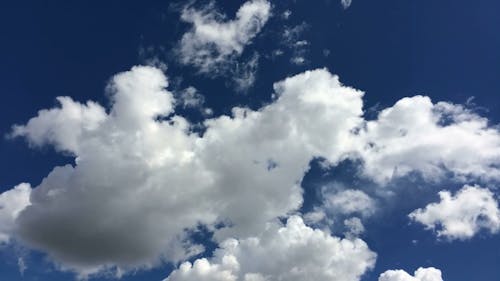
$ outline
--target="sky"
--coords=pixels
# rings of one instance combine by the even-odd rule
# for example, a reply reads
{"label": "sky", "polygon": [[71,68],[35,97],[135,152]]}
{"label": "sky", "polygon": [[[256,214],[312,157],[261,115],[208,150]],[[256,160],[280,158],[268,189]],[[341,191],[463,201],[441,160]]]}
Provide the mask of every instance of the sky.
{"label": "sky", "polygon": [[500,17],[496,16],[500,3],[493,0],[464,1],[398,0],[376,1],[349,0],[289,1],[256,0],[238,1],[150,1],[29,1],[0,3],[0,94],[0,259],[0,280],[31,280],[298,281],[305,280],[330,281],[499,281],[500,239],[500,98]]}

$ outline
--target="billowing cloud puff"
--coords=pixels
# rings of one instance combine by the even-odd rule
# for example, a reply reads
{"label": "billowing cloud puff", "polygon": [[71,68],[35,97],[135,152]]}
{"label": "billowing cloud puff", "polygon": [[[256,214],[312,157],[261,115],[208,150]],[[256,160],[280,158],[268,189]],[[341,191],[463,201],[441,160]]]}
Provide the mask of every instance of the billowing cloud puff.
{"label": "billowing cloud puff", "polygon": [[498,128],[488,126],[488,120],[459,105],[444,102],[432,103],[429,97],[421,96],[400,99],[393,107],[382,110],[376,120],[366,122],[364,129],[360,131],[358,151],[364,163],[364,173],[381,184],[395,177],[400,177],[413,172],[419,172],[426,180],[438,180],[451,171],[457,178],[466,177],[472,177],[487,180],[500,180],[500,133]]}
{"label": "billowing cloud puff", "polygon": [[389,270],[381,274],[378,281],[443,281],[441,271],[438,269],[432,267],[426,268],[421,267],[416,270],[413,277],[404,270]]}
{"label": "billowing cloud puff", "polygon": [[440,202],[428,204],[425,208],[416,210],[409,215],[410,218],[425,225],[429,229],[437,229],[437,235],[451,239],[467,239],[472,237],[482,229],[488,230],[492,233],[497,233],[500,229],[500,210],[492,192],[487,189],[476,186],[468,186],[466,185],[453,196],[449,191],[443,191],[439,192]]}
{"label": "billowing cloud puff", "polygon": [[240,240],[229,239],[222,243],[220,248],[215,251],[214,256],[211,260],[199,259],[192,264],[188,262],[184,263],[164,281],[189,281],[200,280],[223,281],[277,281],[281,280],[294,281],[312,280],[321,281],[335,280],[340,281],[358,281],[361,275],[374,266],[376,254],[369,250],[365,242],[359,239],[341,239],[330,235],[320,230],[307,227],[299,216],[291,216],[285,226],[281,226],[275,223],[268,224],[266,230],[258,236]]}
{"label": "billowing cloud puff", "polygon": [[189,122],[173,113],[175,101],[173,95],[164,88],[168,86],[166,78],[160,70],[150,67],[135,67],[130,71],[115,75],[108,87],[112,105],[108,112],[98,104],[89,102],[84,105],[67,98],[60,98],[61,107],[41,111],[25,125],[14,126],[13,135],[25,137],[30,143],[37,145],[53,145],[56,149],[75,156],[75,164],[55,168],[31,193],[31,203],[17,219],[17,238],[26,245],[46,252],[63,267],[85,274],[116,266],[122,269],[152,266],[162,260],[180,260],[201,250],[199,246],[190,244],[185,232],[202,224],[210,227],[222,221],[227,227],[216,230],[216,238],[222,240],[229,236],[244,237],[260,231],[268,221],[296,210],[302,204],[302,191],[300,183],[313,157],[323,155],[332,163],[339,161],[345,153],[351,131],[361,123],[362,92],[342,86],[337,78],[324,69],[306,72],[275,84],[276,97],[274,102],[257,111],[244,108],[233,108],[233,116],[222,116],[205,121],[206,130],[202,136],[191,132]]}
{"label": "billowing cloud puff", "polygon": [[[436,178],[446,170],[458,175],[492,179],[499,174],[498,155],[500,140],[498,130],[487,126],[488,121],[459,106],[446,103],[433,104],[425,97],[406,98],[380,113],[378,119],[366,122],[362,117],[362,92],[342,85],[337,77],[322,69],[304,72],[274,84],[274,100],[258,110],[234,107],[231,116],[220,116],[205,120],[203,133],[195,133],[187,119],[175,114],[176,98],[167,90],[168,80],[159,69],[142,66],[114,76],[107,88],[111,102],[109,110],[94,102],[78,103],[67,97],[58,99],[60,107],[40,111],[24,125],[14,126],[11,136],[23,137],[34,146],[50,145],[74,158],[76,163],[54,168],[41,183],[31,191],[29,204],[15,219],[14,237],[23,244],[45,252],[63,268],[77,271],[84,275],[111,268],[123,270],[153,266],[164,260],[179,261],[204,249],[190,242],[188,233],[201,224],[213,231],[216,241],[223,241],[230,237],[243,241],[260,233],[267,223],[278,217],[285,217],[298,210],[302,203],[301,182],[313,158],[319,157],[332,166],[349,157],[362,160],[364,174],[380,182],[415,171],[423,174],[427,178]],[[342,207],[350,213],[353,208]]]}
{"label": "billowing cloud puff", "polygon": [[271,14],[271,4],[266,0],[251,0],[244,3],[239,9],[236,14],[236,18],[232,20],[226,20],[224,16],[214,10],[213,4],[202,10],[197,10],[191,7],[186,8],[182,11],[181,18],[183,21],[193,24],[191,30],[184,34],[180,42],[179,50],[180,59],[183,64],[189,64],[197,67],[202,72],[216,71],[216,66],[219,66],[225,62],[241,55],[244,49],[260,31],[267,21]]}
{"label": "billowing cloud puff", "polygon": [[14,230],[15,226],[15,221],[19,214],[25,207],[29,205],[29,198],[31,191],[31,186],[26,183],[21,183],[13,188],[0,194],[0,244],[2,243],[9,242],[11,236]]}

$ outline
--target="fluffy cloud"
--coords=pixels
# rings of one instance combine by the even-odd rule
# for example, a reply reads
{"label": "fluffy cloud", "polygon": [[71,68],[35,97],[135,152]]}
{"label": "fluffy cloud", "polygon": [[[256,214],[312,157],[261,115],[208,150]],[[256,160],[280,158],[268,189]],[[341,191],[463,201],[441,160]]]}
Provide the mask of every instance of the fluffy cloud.
{"label": "fluffy cloud", "polygon": [[185,262],[164,281],[189,281],[194,280],[229,281],[273,281],[284,280],[295,281],[310,280],[325,281],[329,280],[346,281],[358,281],[361,275],[374,266],[376,254],[369,250],[365,242],[359,239],[341,239],[330,235],[320,230],[307,227],[299,216],[293,216],[288,219],[286,226],[281,226],[275,223],[270,223],[265,231],[258,236],[240,240],[230,239],[222,243],[220,248],[215,251],[214,256],[211,260],[203,259],[196,260],[193,264]]}
{"label": "fluffy cloud", "polygon": [[217,67],[242,54],[245,46],[249,44],[254,37],[258,34],[267,21],[271,14],[271,4],[266,0],[250,0],[243,4],[236,13],[236,18],[232,20],[226,20],[224,16],[214,10],[213,4],[202,10],[197,10],[191,7],[186,8],[182,11],[181,18],[183,21],[193,24],[191,30],[184,34],[180,42],[179,50],[180,58],[182,63],[196,66],[202,72],[206,72],[217,71]]}
{"label": "fluffy cloud", "polygon": [[[366,122],[362,117],[362,92],[342,85],[337,77],[322,69],[305,72],[275,83],[273,101],[258,110],[234,107],[231,116],[221,116],[205,120],[203,134],[191,129],[191,123],[175,113],[175,96],[166,89],[169,81],[159,69],[143,66],[114,76],[107,88],[111,106],[108,110],[95,102],[79,103],[67,97],[59,98],[60,107],[40,111],[24,125],[13,126],[12,136],[23,137],[33,146],[51,145],[59,151],[74,156],[75,164],[54,168],[41,183],[31,191],[30,204],[15,219],[15,238],[26,245],[45,252],[63,268],[73,270],[85,275],[111,268],[122,270],[151,267],[165,260],[179,261],[204,249],[189,240],[189,233],[201,224],[213,231],[218,242],[232,236],[242,241],[261,232],[269,221],[296,212],[302,203],[302,190],[300,185],[312,159],[319,157],[332,166],[349,157],[362,160],[364,174],[381,182],[413,172],[420,172],[427,178],[435,179],[445,171],[451,171],[457,175],[491,179],[498,175],[498,156],[500,141],[498,130],[487,126],[488,121],[459,106],[446,103],[433,104],[425,97],[406,98],[380,113],[378,119]],[[346,213],[362,213],[370,208],[349,207],[349,201],[332,202]],[[358,191],[342,194],[366,206],[370,201]],[[222,223],[225,227],[214,228]]]}
{"label": "fluffy cloud", "polygon": [[429,229],[437,229],[438,236],[442,236],[451,239],[467,239],[472,237],[483,228],[493,233],[500,231],[500,210],[492,192],[487,189],[481,188],[477,186],[468,186],[466,185],[453,196],[447,191],[443,191],[439,192],[440,202],[427,205],[424,209],[418,209],[410,214],[410,218],[425,225]]}
{"label": "fluffy cloud", "polygon": [[332,194],[328,193],[324,195],[324,206],[329,212],[348,215],[353,213],[360,214],[364,216],[368,216],[374,213],[376,208],[374,200],[369,196],[361,190],[348,189]]}
{"label": "fluffy cloud", "polygon": [[500,133],[498,128],[488,126],[488,120],[479,116],[462,106],[445,102],[432,103],[429,97],[421,96],[417,96],[409,98],[403,98],[394,105],[381,111],[376,120],[366,122],[364,128],[360,130],[357,150],[364,163],[364,174],[383,184],[395,177],[401,177],[413,172],[418,172],[427,180],[439,180],[448,172],[452,172],[457,179],[468,177],[485,180],[500,180],[499,162],[500,156]]}
{"label": "fluffy cloud", "polygon": [[204,121],[206,129],[203,135],[191,132],[188,121],[174,113],[175,98],[166,88],[169,84],[161,71],[152,67],[134,67],[130,71],[115,75],[108,87],[112,105],[108,112],[98,104],[91,102],[81,104],[68,98],[59,99],[61,107],[41,111],[25,125],[15,125],[13,135],[23,137],[36,146],[51,145],[61,151],[75,156],[75,164],[57,167],[31,192],[31,204],[18,216],[16,237],[26,245],[46,252],[64,268],[78,271],[83,275],[114,267],[124,269],[153,266],[162,260],[180,260],[201,250],[199,246],[190,244],[186,231],[202,224],[210,227],[223,221],[228,227],[215,230],[217,239],[223,240],[230,236],[245,237],[261,230],[268,221],[296,210],[302,204],[302,191],[300,183],[314,157],[324,155],[333,164],[344,157],[351,131],[361,123],[362,93],[341,85],[337,78],[324,69],[306,72],[275,84],[275,101],[257,111],[244,108],[234,108],[232,116],[222,116]]}
{"label": "fluffy cloud", "polygon": [[438,269],[432,267],[426,268],[421,267],[416,270],[413,277],[404,270],[389,270],[381,274],[378,281],[443,281],[441,271]]}
{"label": "fluffy cloud", "polygon": [[9,242],[11,236],[14,230],[15,226],[15,221],[20,213],[24,208],[30,204],[29,198],[31,191],[31,186],[26,183],[21,183],[13,188],[0,194],[0,244],[3,243]]}

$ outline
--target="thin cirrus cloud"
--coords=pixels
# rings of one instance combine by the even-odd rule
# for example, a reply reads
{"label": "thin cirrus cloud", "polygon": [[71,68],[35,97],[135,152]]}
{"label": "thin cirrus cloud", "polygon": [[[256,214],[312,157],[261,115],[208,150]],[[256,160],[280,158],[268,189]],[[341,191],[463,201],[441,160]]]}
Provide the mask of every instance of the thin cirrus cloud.
{"label": "thin cirrus cloud", "polygon": [[448,190],[439,192],[440,201],[436,203],[432,203],[426,206],[422,209],[418,209],[412,212],[409,216],[411,219],[422,224],[428,229],[437,230],[437,235],[451,240],[456,239],[469,239],[483,229],[495,234],[500,231],[500,210],[492,192],[488,189],[477,186],[470,186],[466,185],[453,196]]}
{"label": "thin cirrus cloud", "polygon": [[[294,278],[293,274],[319,274],[318,279],[334,276],[340,280],[358,280],[360,275],[371,267],[374,256],[362,241],[352,237],[344,240],[305,226],[300,217],[290,217],[286,226],[276,225],[276,219],[297,212],[303,201],[300,183],[307,172],[311,160],[321,156],[326,165],[334,166],[344,159],[362,160],[362,174],[381,184],[412,172],[421,173],[426,179],[437,180],[445,171],[454,174],[457,179],[491,180],[498,176],[498,154],[500,150],[500,134],[496,128],[488,126],[487,120],[460,106],[448,103],[432,103],[429,98],[421,96],[403,99],[380,113],[376,120],[366,121],[363,117],[363,92],[341,84],[338,77],[323,69],[308,71],[285,79],[274,84],[275,98],[271,103],[257,110],[239,107],[233,108],[231,116],[219,116],[204,120],[205,131],[202,135],[191,130],[192,124],[175,112],[176,99],[168,89],[168,80],[160,69],[137,65],[129,71],[115,75],[107,88],[111,101],[109,111],[96,102],[79,103],[68,97],[59,97],[60,107],[42,110],[25,124],[14,126],[10,137],[24,137],[32,147],[51,145],[58,151],[74,156],[75,164],[55,167],[39,185],[33,188],[24,185],[22,194],[29,194],[29,202],[23,201],[14,208],[0,209],[0,215],[15,225],[2,230],[5,236],[31,248],[45,252],[61,269],[75,271],[83,277],[109,270],[125,271],[153,267],[167,261],[179,262],[204,251],[203,247],[190,240],[189,234],[201,224],[213,232],[215,241],[221,243],[216,258],[183,265],[171,279],[180,278],[184,271],[187,279],[205,270],[214,273],[205,280],[221,280],[219,276],[255,280],[267,274]],[[333,260],[304,266],[306,272],[295,272],[286,261],[278,260],[274,270],[248,261],[254,257],[264,257],[273,253],[265,251],[273,247],[299,246],[293,243],[306,243],[310,247],[346,260],[347,269],[341,269]],[[289,253],[304,262],[315,259],[314,252],[298,251]],[[15,193],[19,187],[1,194],[4,199]],[[359,228],[359,224],[351,220],[347,224]],[[458,140],[452,144],[443,141],[451,138]],[[478,153],[473,145],[480,145],[483,149]],[[342,278],[341,271],[354,274]],[[332,252],[339,244],[347,247]],[[331,272],[321,270],[331,265]],[[222,241],[233,241],[230,247]],[[473,153],[476,157],[463,157]],[[368,202],[363,195],[361,202]]]}

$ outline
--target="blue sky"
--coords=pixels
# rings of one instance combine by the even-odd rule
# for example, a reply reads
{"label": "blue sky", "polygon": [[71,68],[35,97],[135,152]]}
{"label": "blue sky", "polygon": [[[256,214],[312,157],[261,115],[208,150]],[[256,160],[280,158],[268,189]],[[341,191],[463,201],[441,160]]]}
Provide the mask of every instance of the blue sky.
{"label": "blue sky", "polygon": [[[305,280],[303,276],[314,276],[317,280],[364,281],[438,281],[499,280],[498,263],[500,259],[500,211],[498,207],[500,172],[500,103],[497,95],[500,91],[500,19],[496,14],[500,4],[493,0],[465,1],[354,1],[343,6],[340,0],[304,1],[251,1],[105,1],[38,1],[0,4],[2,101],[0,112],[0,184],[0,257],[1,280],[72,280],[79,277],[95,280],[180,280]],[[55,98],[60,96],[72,97],[60,103]],[[428,277],[413,272],[421,267]],[[238,241],[238,247],[226,241]]]}

